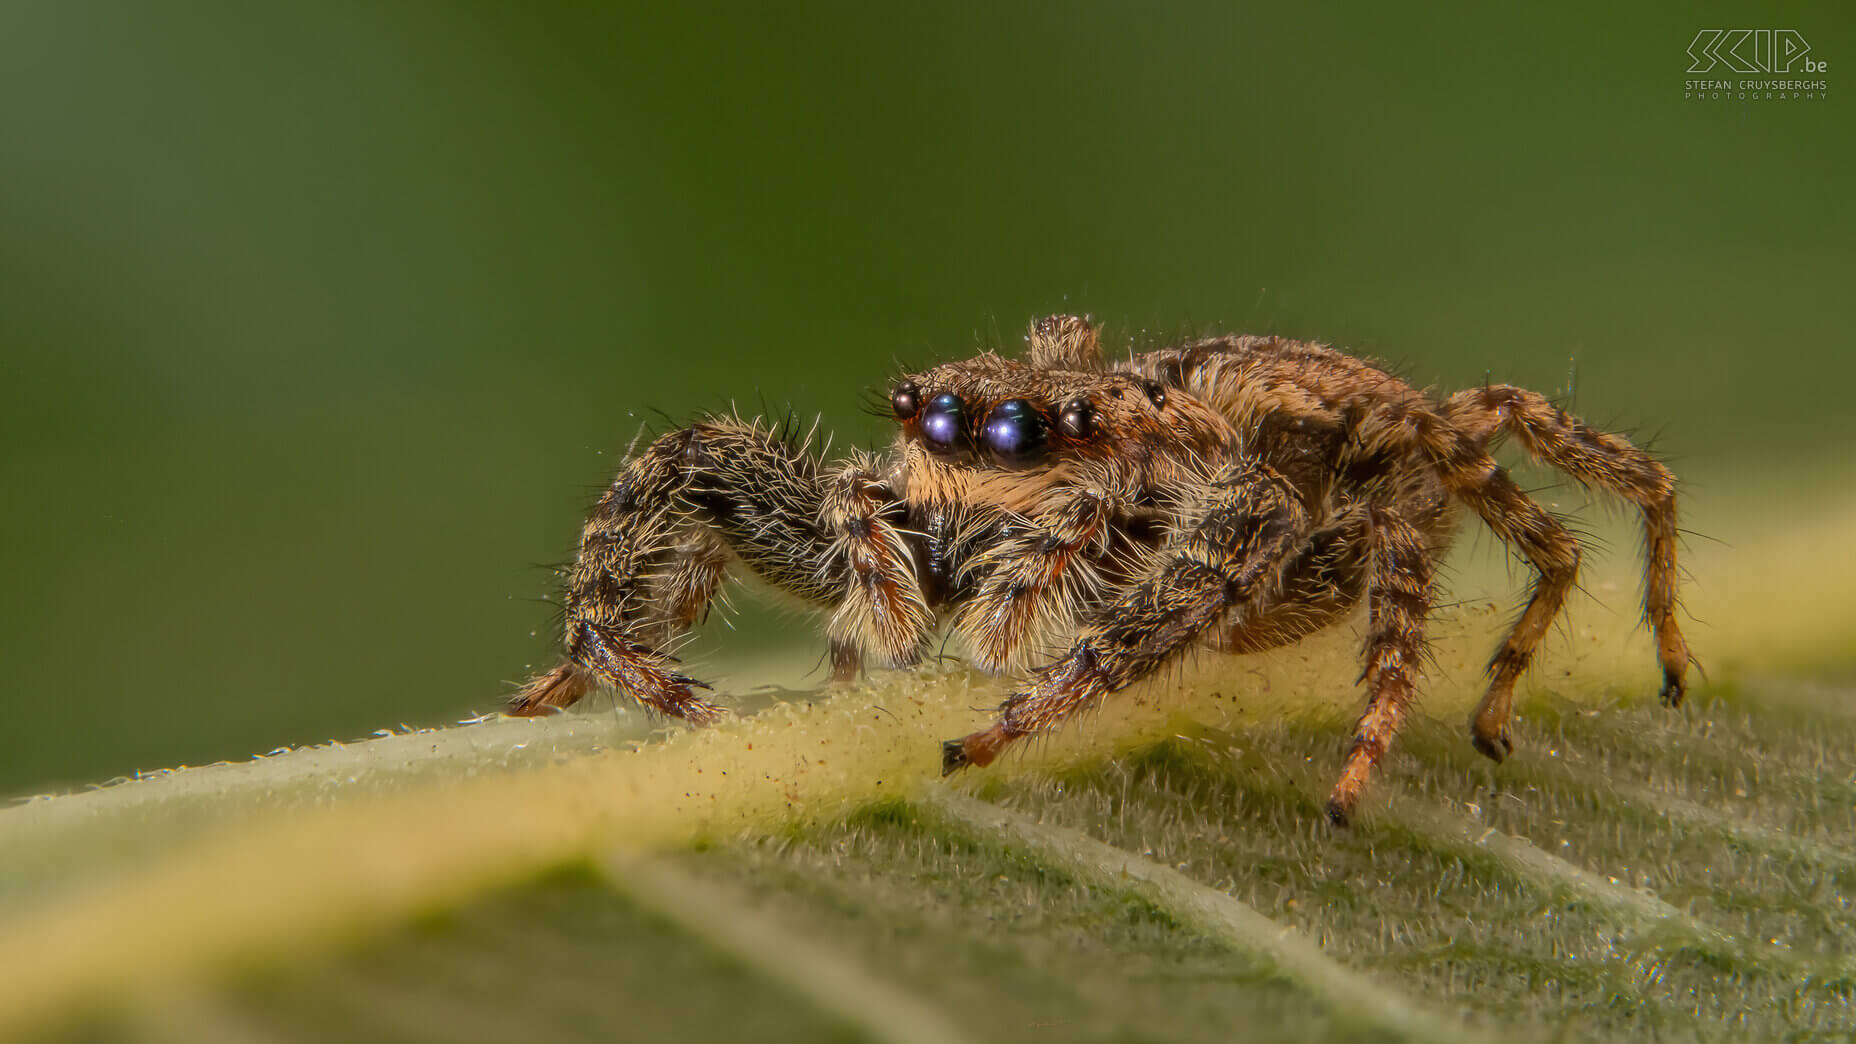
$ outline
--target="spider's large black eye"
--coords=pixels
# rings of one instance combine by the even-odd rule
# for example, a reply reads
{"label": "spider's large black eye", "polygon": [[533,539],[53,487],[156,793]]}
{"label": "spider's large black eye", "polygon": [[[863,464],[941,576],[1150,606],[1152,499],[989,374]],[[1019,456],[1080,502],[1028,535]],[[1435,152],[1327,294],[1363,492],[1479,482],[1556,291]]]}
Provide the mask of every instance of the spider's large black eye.
{"label": "spider's large black eye", "polygon": [[905,380],[896,385],[892,392],[892,408],[897,419],[906,420],[915,416],[920,408],[920,390],[913,381]]}
{"label": "spider's large black eye", "polygon": [[961,441],[965,428],[965,406],[956,394],[949,392],[933,397],[922,412],[920,419],[920,425],[924,438],[936,448],[949,449]]}
{"label": "spider's large black eye", "polygon": [[1087,439],[1094,432],[1094,414],[1092,406],[1087,399],[1077,398],[1065,405],[1058,419],[1058,427],[1066,437],[1075,440]]}
{"label": "spider's large black eye", "polygon": [[1016,463],[1034,459],[1041,451],[1045,441],[1045,426],[1043,420],[1029,401],[1021,399],[1014,399],[1001,403],[990,412],[982,428],[981,437],[987,448],[1001,460]]}
{"label": "spider's large black eye", "polygon": [[1149,379],[1142,382],[1143,389],[1154,406],[1158,409],[1163,409],[1167,401],[1167,395],[1165,386],[1156,380]]}

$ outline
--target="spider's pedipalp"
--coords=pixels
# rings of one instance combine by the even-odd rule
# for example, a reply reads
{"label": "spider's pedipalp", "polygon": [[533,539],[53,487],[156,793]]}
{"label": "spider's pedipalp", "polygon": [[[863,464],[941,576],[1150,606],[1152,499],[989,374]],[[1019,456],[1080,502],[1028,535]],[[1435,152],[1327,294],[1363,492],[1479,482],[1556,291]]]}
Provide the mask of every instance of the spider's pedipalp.
{"label": "spider's pedipalp", "polygon": [[933,620],[916,573],[915,555],[895,519],[900,502],[864,460],[847,465],[827,484],[818,516],[831,541],[833,567],[843,572],[842,591],[829,627],[835,676],[853,675],[852,654],[873,653],[887,666],[908,666],[918,661]]}
{"label": "spider's pedipalp", "polygon": [[1104,582],[1102,562],[1108,543],[1108,531],[1118,504],[1101,494],[1080,489],[1032,518],[1021,518],[1009,527],[1011,533],[972,556],[967,566],[973,593],[956,615],[954,631],[965,636],[978,666],[997,673],[1018,666],[1027,655],[1037,652],[1048,637],[1074,631],[1077,613],[1100,600]]}

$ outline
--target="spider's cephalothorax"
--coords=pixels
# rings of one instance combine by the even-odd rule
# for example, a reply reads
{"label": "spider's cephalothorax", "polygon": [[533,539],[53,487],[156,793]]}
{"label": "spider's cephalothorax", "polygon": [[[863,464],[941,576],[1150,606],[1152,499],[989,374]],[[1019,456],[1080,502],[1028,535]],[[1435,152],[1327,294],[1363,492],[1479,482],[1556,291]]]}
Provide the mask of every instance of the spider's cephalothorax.
{"label": "spider's cephalothorax", "polygon": [[1093,327],[1063,315],[1033,323],[1023,361],[989,354],[901,378],[889,391],[900,433],[889,454],[824,465],[775,431],[723,416],[663,436],[626,465],[588,519],[566,589],[566,663],[528,683],[513,701],[519,715],[568,706],[597,685],[619,688],[650,709],[702,724],[723,714],[674,668],[666,648],[704,614],[731,559],[828,613],[834,674],[853,677],[868,656],[893,667],[916,663],[943,620],[985,670],[1027,671],[990,728],[943,745],[943,770],[990,763],[1009,742],[1048,728],[1198,646],[1245,653],[1293,642],[1366,602],[1365,709],[1327,811],[1343,823],[1412,703],[1435,588],[1432,570],[1463,504],[1537,571],[1529,602],[1492,659],[1490,684],[1470,723],[1475,747],[1498,762],[1508,755],[1512,690],[1575,582],[1580,547],[1561,522],[1524,494],[1489,454],[1494,439],[1512,434],[1531,455],[1642,510],[1646,537],[1646,618],[1656,637],[1666,704],[1681,702],[1689,653],[1676,621],[1676,501],[1671,473],[1623,438],[1593,429],[1530,390],[1491,384],[1436,401],[1371,364],[1314,343],[1255,336],[1214,337],[1104,365]]}

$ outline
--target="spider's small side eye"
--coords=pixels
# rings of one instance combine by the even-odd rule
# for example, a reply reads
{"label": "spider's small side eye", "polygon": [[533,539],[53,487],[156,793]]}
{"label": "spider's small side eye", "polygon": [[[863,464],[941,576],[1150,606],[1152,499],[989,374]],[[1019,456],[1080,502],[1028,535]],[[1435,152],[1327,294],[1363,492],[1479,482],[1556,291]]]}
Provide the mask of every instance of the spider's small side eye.
{"label": "spider's small side eye", "polygon": [[913,381],[905,380],[896,385],[892,391],[891,402],[894,414],[898,420],[906,420],[915,416],[920,410],[920,389]]}
{"label": "spider's small side eye", "polygon": [[923,436],[934,448],[946,450],[953,447],[961,441],[965,433],[965,407],[958,395],[948,392],[937,395],[929,400],[921,415],[920,424]]}
{"label": "spider's small side eye", "polygon": [[1073,440],[1084,440],[1094,433],[1094,414],[1093,407],[1087,399],[1079,398],[1071,401],[1064,406],[1058,420],[1058,427],[1066,437]]}
{"label": "spider's small side eye", "polygon": [[1010,463],[1022,463],[1037,458],[1045,442],[1045,422],[1028,400],[1014,399],[999,404],[989,414],[982,430],[982,438],[987,448],[1001,460]]}
{"label": "spider's small side eye", "polygon": [[1158,381],[1150,379],[1143,381],[1143,389],[1152,403],[1157,409],[1165,407],[1167,399],[1166,388]]}

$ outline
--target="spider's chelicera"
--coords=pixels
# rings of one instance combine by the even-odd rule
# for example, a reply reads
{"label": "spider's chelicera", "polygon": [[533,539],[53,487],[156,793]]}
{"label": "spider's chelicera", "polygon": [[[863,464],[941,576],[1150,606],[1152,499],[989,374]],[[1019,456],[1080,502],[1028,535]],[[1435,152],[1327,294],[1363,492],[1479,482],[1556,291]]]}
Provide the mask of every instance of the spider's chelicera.
{"label": "spider's chelicera", "polygon": [[1509,755],[1512,691],[1575,582],[1580,546],[1557,518],[1528,497],[1490,456],[1491,443],[1504,435],[1585,485],[1640,507],[1646,536],[1646,617],[1656,639],[1666,704],[1680,704],[1690,657],[1676,620],[1675,480],[1662,464],[1621,437],[1594,429],[1525,388],[1487,384],[1437,401],[1371,364],[1318,344],[1254,335],[1210,338],[1104,365],[1093,326],[1063,315],[1033,323],[1024,360],[988,354],[903,377],[889,391],[900,433],[890,451],[827,465],[763,425],[718,416],[661,437],[626,464],[587,521],[565,595],[565,661],[518,692],[512,712],[529,715],[570,705],[599,685],[620,689],[650,709],[702,725],[723,716],[665,651],[705,613],[731,560],[826,612],[834,676],[854,678],[867,659],[896,667],[917,663],[943,623],[987,671],[1023,673],[990,727],[943,745],[943,771],[991,763],[1011,741],[1046,730],[1198,646],[1242,654],[1294,642],[1366,603],[1365,708],[1327,812],[1344,823],[1411,705],[1425,649],[1424,619],[1437,598],[1434,571],[1463,505],[1535,568],[1531,598],[1490,662],[1491,681],[1470,722],[1474,746],[1497,762]]}

